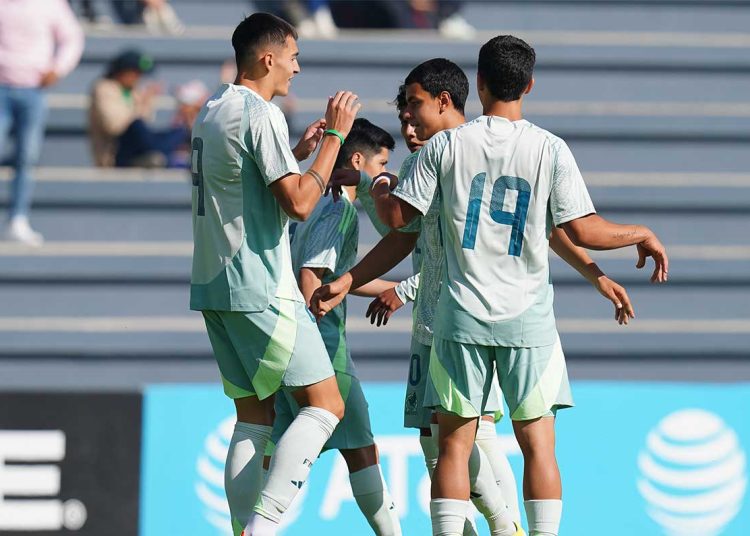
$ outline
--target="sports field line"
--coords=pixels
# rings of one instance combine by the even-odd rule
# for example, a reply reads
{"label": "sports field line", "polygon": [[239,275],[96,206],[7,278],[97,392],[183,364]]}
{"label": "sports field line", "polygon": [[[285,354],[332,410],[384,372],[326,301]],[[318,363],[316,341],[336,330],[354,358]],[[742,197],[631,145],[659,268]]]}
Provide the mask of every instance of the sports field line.
{"label": "sports field line", "polygon": [[[153,316],[137,317],[133,316],[111,317],[0,317],[0,332],[121,333],[173,332],[178,333],[201,333],[205,331],[205,326],[201,317],[197,314],[192,316]],[[750,334],[750,318],[708,319],[651,319],[635,320],[628,326],[620,326],[612,319],[562,318],[557,321],[559,331],[564,334],[598,334],[621,333],[661,334]],[[392,319],[386,327],[374,328],[366,318],[350,318],[347,323],[348,333],[375,333],[376,328],[385,333],[410,333],[412,324],[411,319]]]}
{"label": "sports field line", "polygon": [[[51,241],[38,248],[27,246],[13,242],[0,242],[0,257],[191,257],[194,245],[189,241],[76,241]],[[709,260],[742,261],[750,260],[750,245],[667,245],[667,250],[672,260]],[[595,259],[635,259],[635,252],[632,247],[619,250],[591,252]],[[375,244],[359,244],[360,257],[370,250]]]}

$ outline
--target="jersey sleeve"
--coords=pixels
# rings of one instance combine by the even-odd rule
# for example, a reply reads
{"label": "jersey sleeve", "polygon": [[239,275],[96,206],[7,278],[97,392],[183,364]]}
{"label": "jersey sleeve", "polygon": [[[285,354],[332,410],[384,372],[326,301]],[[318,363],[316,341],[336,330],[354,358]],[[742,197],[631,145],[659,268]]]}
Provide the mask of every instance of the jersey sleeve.
{"label": "jersey sleeve", "polygon": [[559,226],[570,221],[596,212],[579,169],[570,149],[564,141],[558,139],[554,148],[552,181],[549,205],[549,209],[554,225]]}
{"label": "jersey sleeve", "polygon": [[412,302],[416,300],[417,293],[420,281],[420,274],[417,273],[402,281],[395,287],[395,291],[399,298],[403,303]]}
{"label": "jersey sleeve", "polygon": [[266,186],[287,175],[300,173],[299,165],[292,152],[289,142],[288,126],[281,111],[272,104],[248,99],[246,106],[248,111],[245,137],[245,141],[248,151],[257,165],[264,180]]}
{"label": "jersey sleeve", "polygon": [[347,221],[356,218],[356,210],[347,203],[341,201],[329,204],[324,212],[309,231],[301,250],[299,264],[299,268],[323,268],[332,273],[336,270],[337,263],[341,255],[348,229]]}
{"label": "jersey sleeve", "polygon": [[448,143],[448,132],[441,132],[433,137],[426,146],[421,149],[414,163],[413,168],[399,178],[399,183],[393,194],[418,210],[422,215],[426,214],[432,204],[432,200],[439,181],[443,153]]}

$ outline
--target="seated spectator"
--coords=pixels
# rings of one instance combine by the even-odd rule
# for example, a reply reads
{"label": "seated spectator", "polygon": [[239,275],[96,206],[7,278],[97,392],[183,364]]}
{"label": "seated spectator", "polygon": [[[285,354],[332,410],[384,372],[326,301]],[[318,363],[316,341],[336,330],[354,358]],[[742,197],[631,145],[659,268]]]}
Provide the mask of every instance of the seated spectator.
{"label": "seated spectator", "polygon": [[111,62],[106,75],[94,83],[91,97],[89,113],[90,138],[94,161],[99,167],[166,167],[172,154],[189,138],[191,125],[187,124],[184,118],[178,116],[170,129],[156,130],[150,124],[154,114],[154,101],[161,91],[160,86],[152,84],[142,89],[138,86],[143,76],[153,70],[153,60],[133,49],[119,55]]}
{"label": "seated spectator", "polygon": [[200,110],[210,95],[207,87],[201,80],[192,80],[175,88],[174,95],[177,105],[175,113],[174,122],[175,126],[184,125],[187,129],[187,135],[184,140],[168,157],[167,167],[174,168],[190,168],[191,148],[190,132]]}
{"label": "seated spectator", "polygon": [[128,24],[144,24],[152,33],[157,33],[180,34],[184,32],[184,27],[173,9],[168,2],[168,0],[116,0],[111,4],[121,23]]}

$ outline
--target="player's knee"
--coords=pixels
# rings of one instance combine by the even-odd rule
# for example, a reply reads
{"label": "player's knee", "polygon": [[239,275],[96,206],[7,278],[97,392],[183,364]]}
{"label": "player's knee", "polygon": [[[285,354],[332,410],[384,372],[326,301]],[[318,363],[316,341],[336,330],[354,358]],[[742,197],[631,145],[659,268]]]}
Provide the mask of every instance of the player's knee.
{"label": "player's knee", "polygon": [[554,459],[555,455],[555,438],[553,425],[553,421],[547,422],[547,419],[539,419],[532,421],[514,422],[514,429],[516,437],[523,455],[527,459],[531,457],[538,458],[549,458]]}
{"label": "player's knee", "polygon": [[459,461],[466,461],[467,464],[472,451],[473,443],[471,440],[463,437],[450,436],[442,439],[439,442],[439,454],[441,458],[448,458]]}
{"label": "player's knee", "polygon": [[372,445],[354,449],[342,449],[340,451],[346,463],[350,473],[353,473],[377,464],[378,460],[377,448],[374,444]]}

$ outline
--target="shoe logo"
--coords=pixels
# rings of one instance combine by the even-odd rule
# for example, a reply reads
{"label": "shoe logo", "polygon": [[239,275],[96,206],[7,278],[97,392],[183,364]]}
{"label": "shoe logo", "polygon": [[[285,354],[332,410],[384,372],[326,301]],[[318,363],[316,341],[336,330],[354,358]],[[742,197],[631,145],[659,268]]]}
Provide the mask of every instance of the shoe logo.
{"label": "shoe logo", "polygon": [[645,447],[638,456],[638,465],[641,475],[636,485],[647,504],[647,514],[668,534],[719,534],[741,510],[747,485],[746,458],[736,434],[718,415],[701,409],[689,408],[672,413],[663,418],[648,434]]}

